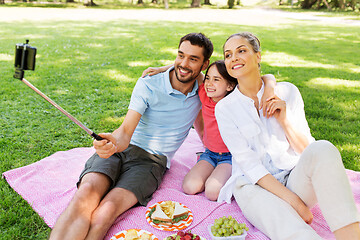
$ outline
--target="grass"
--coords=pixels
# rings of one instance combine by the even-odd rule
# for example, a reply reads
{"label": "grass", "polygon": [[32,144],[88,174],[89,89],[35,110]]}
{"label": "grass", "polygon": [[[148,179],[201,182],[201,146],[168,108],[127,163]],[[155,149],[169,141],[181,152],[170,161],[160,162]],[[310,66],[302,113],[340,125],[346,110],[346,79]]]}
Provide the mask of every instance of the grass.
{"label": "grass", "polygon": [[[360,40],[359,28],[348,26],[337,27],[303,23],[287,24],[280,26],[254,27],[238,25],[207,23],[198,24],[178,22],[106,21],[55,21],[50,20],[42,22],[0,22],[0,78],[2,102],[0,104],[0,173],[30,164],[61,150],[67,150],[77,147],[91,146],[92,139],[78,127],[20,81],[12,78],[14,45],[30,38],[30,43],[38,49],[36,72],[26,72],[25,78],[95,132],[111,132],[120,125],[126,111],[133,87],[137,79],[148,66],[157,66],[172,63],[175,57],[179,38],[189,32],[203,32],[209,36],[214,43],[215,51],[212,60],[222,59],[221,47],[228,35],[240,31],[251,31],[257,34],[262,41],[263,55],[262,72],[274,74],[278,81],[290,81],[298,86],[303,96],[307,117],[313,136],[317,139],[327,139],[334,143],[342,154],[345,168],[360,171],[360,136],[359,132],[360,120],[360,84],[359,80],[360,68],[360,56],[357,52]],[[43,221],[19,195],[11,189],[5,180],[0,179],[0,239],[46,239],[50,230]]]}

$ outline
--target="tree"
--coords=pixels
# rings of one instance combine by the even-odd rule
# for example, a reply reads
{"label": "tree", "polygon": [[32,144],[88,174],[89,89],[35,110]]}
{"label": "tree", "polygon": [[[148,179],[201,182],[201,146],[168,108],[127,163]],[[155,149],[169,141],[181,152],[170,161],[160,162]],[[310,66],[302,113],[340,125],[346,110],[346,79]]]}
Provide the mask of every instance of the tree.
{"label": "tree", "polygon": [[5,0],[0,0],[0,4],[5,4]]}
{"label": "tree", "polygon": [[201,3],[199,2],[202,0],[192,0],[191,7],[194,8],[201,7]]}
{"label": "tree", "polygon": [[204,3],[204,5],[212,5],[210,2],[210,0],[205,0]]}
{"label": "tree", "polygon": [[96,4],[92,1],[94,0],[84,0],[84,6],[96,6]]}
{"label": "tree", "polygon": [[235,0],[228,0],[227,2],[228,4],[228,6],[231,10],[234,6]]}
{"label": "tree", "polygon": [[318,0],[305,0],[301,2],[301,8],[306,9],[310,9],[317,1]]}

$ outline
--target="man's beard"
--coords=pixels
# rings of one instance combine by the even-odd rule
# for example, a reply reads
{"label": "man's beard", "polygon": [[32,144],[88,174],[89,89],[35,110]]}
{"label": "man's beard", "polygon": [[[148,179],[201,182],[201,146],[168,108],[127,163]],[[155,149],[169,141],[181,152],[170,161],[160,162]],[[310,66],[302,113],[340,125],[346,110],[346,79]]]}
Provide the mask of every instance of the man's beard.
{"label": "man's beard", "polygon": [[[188,83],[194,81],[198,76],[200,72],[195,75],[193,75],[193,71],[192,70],[180,67],[175,67],[175,74],[178,81],[182,83]],[[190,73],[188,77],[181,77],[181,76],[178,72],[180,68],[185,70],[186,71]]]}

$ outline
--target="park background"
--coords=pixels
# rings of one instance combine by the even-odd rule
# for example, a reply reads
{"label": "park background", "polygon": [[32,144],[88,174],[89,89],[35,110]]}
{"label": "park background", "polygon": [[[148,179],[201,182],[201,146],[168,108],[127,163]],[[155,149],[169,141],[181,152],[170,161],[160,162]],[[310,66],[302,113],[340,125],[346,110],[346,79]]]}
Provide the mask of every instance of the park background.
{"label": "park background", "polygon": [[[20,81],[13,78],[15,45],[29,39],[31,45],[37,48],[36,70],[25,72],[25,78],[95,132],[111,132],[122,123],[134,85],[144,69],[150,66],[170,65],[176,57],[179,38],[190,32],[203,32],[213,41],[215,49],[211,61],[222,59],[222,46],[228,36],[239,31],[251,31],[260,38],[262,49],[262,73],[271,73],[280,81],[293,82],[301,91],[305,104],[305,109],[311,132],[316,139],[328,139],[341,151],[345,168],[360,171],[360,81],[360,21],[358,9],[353,10],[349,4],[343,9],[338,7],[330,11],[323,7],[304,10],[299,3],[286,2],[279,6],[278,2],[258,1],[244,1],[230,9],[227,2],[211,0],[211,5],[202,4],[197,8],[190,8],[192,1],[170,1],[166,10],[163,2],[151,3],[95,1],[96,6],[86,8],[83,2],[27,2],[5,1],[0,8],[0,90],[2,100],[0,104],[0,173],[36,162],[56,152],[92,145],[92,140],[87,134]],[[5,179],[0,179],[0,239],[46,239],[50,230],[44,222],[32,209],[7,183]]]}

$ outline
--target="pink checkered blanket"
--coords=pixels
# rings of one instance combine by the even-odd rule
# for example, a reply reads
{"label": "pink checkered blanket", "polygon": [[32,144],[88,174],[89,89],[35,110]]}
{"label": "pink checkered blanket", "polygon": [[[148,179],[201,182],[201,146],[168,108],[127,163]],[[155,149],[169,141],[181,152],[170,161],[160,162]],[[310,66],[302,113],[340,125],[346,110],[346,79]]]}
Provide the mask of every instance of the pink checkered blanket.
{"label": "pink checkered blanket", "polygon": [[[186,229],[207,239],[211,239],[206,226],[213,224],[214,219],[224,216],[231,215],[239,221],[246,223],[249,228],[247,239],[268,239],[265,235],[255,228],[246,220],[241,211],[234,201],[230,204],[213,202],[206,199],[203,193],[192,196],[187,195],[182,192],[181,186],[183,178],[188,171],[196,162],[196,152],[203,150],[202,143],[193,129],[172,160],[172,165],[170,170],[166,173],[163,181],[158,190],[154,193],[153,198],[149,203],[147,207],[136,207],[129,210],[120,216],[109,230],[105,239],[109,239],[116,233],[126,229],[135,228],[142,229],[152,232],[160,240],[173,233],[156,229],[150,225],[146,220],[145,215],[147,208],[157,202],[165,200],[173,200],[184,204],[192,211],[194,218],[192,224]],[[74,194],[76,190],[76,184],[79,175],[86,161],[94,152],[94,148],[76,148],[68,151],[57,152],[50,156],[30,165],[8,171],[3,174],[10,186],[28,202],[31,206],[44,220],[49,227],[53,227],[57,218],[66,207]],[[321,213],[319,207],[315,206],[312,210],[315,219],[311,225],[323,239],[335,239]],[[358,208],[360,209],[360,172],[346,170],[351,184]]]}

